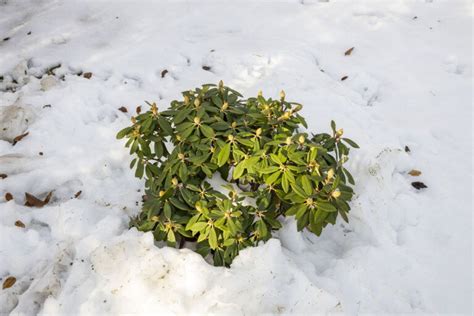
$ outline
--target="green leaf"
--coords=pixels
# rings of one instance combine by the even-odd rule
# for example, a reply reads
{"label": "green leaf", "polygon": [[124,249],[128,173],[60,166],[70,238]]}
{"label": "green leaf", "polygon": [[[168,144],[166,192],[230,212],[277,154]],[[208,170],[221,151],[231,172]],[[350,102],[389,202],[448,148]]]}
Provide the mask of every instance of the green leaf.
{"label": "green leaf", "polygon": [[167,201],[164,206],[164,214],[169,220],[171,217],[171,207],[169,203]]}
{"label": "green leaf", "polygon": [[308,195],[310,195],[311,194],[313,189],[312,188],[311,181],[306,174],[301,177],[301,181],[304,192]]}
{"label": "green leaf", "polygon": [[218,155],[218,166],[220,167],[224,165],[228,160],[230,156],[230,151],[231,147],[230,143],[226,143],[221,149]]}
{"label": "green leaf", "polygon": [[140,178],[140,180],[143,176],[144,170],[144,165],[142,161],[138,161],[137,168],[135,173],[135,177]]}
{"label": "green leaf", "polygon": [[214,250],[218,248],[217,236],[216,232],[214,228],[212,228],[210,229],[209,240],[209,244],[211,248],[212,249]]}
{"label": "green leaf", "polygon": [[233,179],[237,179],[241,177],[245,169],[245,160],[235,166],[233,172],[233,176],[232,174]]}
{"label": "green leaf", "polygon": [[119,132],[116,136],[117,139],[121,139],[129,134],[133,129],[133,127],[127,127],[125,128],[120,131]]}
{"label": "green leaf", "polygon": [[291,216],[296,214],[302,209],[306,210],[307,206],[304,204],[296,204],[292,206],[285,212],[286,217],[287,216]]}
{"label": "green leaf", "polygon": [[351,147],[356,148],[360,148],[358,144],[352,140],[348,138],[342,138],[342,140],[343,140],[351,146]]}
{"label": "green leaf", "polygon": [[159,125],[162,130],[167,134],[165,135],[172,135],[174,134],[174,130],[172,128],[170,124],[166,119],[159,117],[158,120]]}
{"label": "green leaf", "polygon": [[295,193],[304,198],[307,198],[308,196],[304,190],[299,186],[297,185],[299,184],[293,183],[292,182],[291,187]]}
{"label": "green leaf", "polygon": [[201,125],[200,128],[201,131],[204,136],[208,138],[213,138],[215,135],[214,130],[210,127],[206,125]]}
{"label": "green leaf", "polygon": [[327,212],[336,212],[337,210],[335,206],[328,202],[318,201],[316,203],[318,209]]}
{"label": "green leaf", "polygon": [[284,192],[287,193],[289,189],[289,182],[287,177],[287,173],[285,173],[287,172],[283,173],[282,180],[281,182],[282,186]]}
{"label": "green leaf", "polygon": [[257,171],[261,174],[266,174],[273,173],[279,170],[280,168],[276,166],[271,166],[261,169],[257,169]]}
{"label": "green leaf", "polygon": [[170,229],[168,232],[167,237],[167,241],[171,243],[175,243],[176,241],[175,235],[173,231],[173,230]]}
{"label": "green leaf", "polygon": [[178,111],[178,112],[174,118],[173,120],[176,126],[176,124],[178,124],[184,120],[193,110],[192,108],[187,108],[189,109],[185,109]]}
{"label": "green leaf", "polygon": [[281,173],[281,171],[278,171],[274,173],[273,174],[266,178],[265,182],[267,185],[271,185],[272,184],[280,177]]}
{"label": "green leaf", "polygon": [[191,227],[190,225],[190,229],[194,232],[199,232],[201,231],[208,226],[207,222],[198,222],[194,223]]}

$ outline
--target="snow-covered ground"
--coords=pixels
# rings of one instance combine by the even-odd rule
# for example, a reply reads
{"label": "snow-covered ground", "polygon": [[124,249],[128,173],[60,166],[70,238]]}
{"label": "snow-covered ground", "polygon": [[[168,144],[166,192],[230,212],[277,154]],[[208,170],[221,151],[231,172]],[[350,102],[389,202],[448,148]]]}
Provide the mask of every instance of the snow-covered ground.
{"label": "snow-covered ground", "polygon": [[[0,283],[13,275],[17,283],[0,291],[0,313],[49,315],[142,313],[155,314],[270,314],[373,313],[472,313],[472,39],[473,6],[471,1],[412,0],[246,1],[48,1],[0,0],[0,137],[7,139],[29,132],[16,146],[0,139],[0,173],[8,176],[0,181]],[[329,130],[329,120],[334,119],[362,148],[353,152],[349,165],[357,182],[349,225],[342,222],[326,229],[321,237],[297,232],[291,219],[285,221],[283,229],[268,243],[243,251],[229,269],[211,266],[192,250],[155,247],[151,234],[128,230],[128,217],[138,212],[143,186],[128,167],[130,158],[122,142],[115,139],[116,132],[128,124],[132,112],[145,100],[156,101],[162,109],[182,91],[206,83],[217,83],[220,79],[246,96],[255,95],[261,88],[268,97],[284,89],[289,99],[303,103],[310,131]],[[42,199],[52,190],[52,201],[41,209],[24,206],[26,191]],[[410,183],[420,180],[429,187],[418,191]],[[412,168],[423,172],[418,178],[407,174]],[[92,72],[90,80],[76,74],[81,72]],[[47,76],[45,69],[61,65]],[[7,202],[3,197],[10,192],[14,199]],[[349,57],[343,54],[350,47],[355,47]],[[24,228],[14,225],[18,220],[25,224]],[[129,113],[117,110],[124,105]]]}

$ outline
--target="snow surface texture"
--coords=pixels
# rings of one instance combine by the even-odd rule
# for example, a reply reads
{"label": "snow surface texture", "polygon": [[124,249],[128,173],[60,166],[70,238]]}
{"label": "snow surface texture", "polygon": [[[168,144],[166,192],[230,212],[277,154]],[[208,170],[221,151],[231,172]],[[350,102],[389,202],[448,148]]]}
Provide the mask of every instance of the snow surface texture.
{"label": "snow surface texture", "polygon": [[[26,131],[30,133],[15,145],[0,140],[0,173],[9,175],[0,184],[0,278],[17,277],[14,286],[0,291],[0,314],[108,314],[129,313],[254,315],[261,313],[281,314],[360,313],[471,313],[472,285],[472,1],[406,0],[354,1],[350,0],[262,2],[252,1],[217,2],[204,0],[171,2],[131,1],[0,1],[0,124],[8,129],[0,136],[7,140]],[[329,120],[334,119],[362,148],[353,152],[349,165],[357,182],[349,225],[342,222],[327,228],[319,238],[307,232],[297,233],[292,219],[286,219],[282,230],[270,242],[242,252],[229,269],[213,267],[192,251],[155,247],[151,234],[128,230],[128,217],[138,212],[144,183],[134,178],[129,166],[130,157],[122,142],[114,140],[117,131],[130,123],[130,115],[143,100],[155,101],[163,109],[184,90],[206,83],[216,83],[221,80],[250,97],[262,89],[267,96],[275,96],[284,88],[288,99],[303,103],[310,131],[329,131]],[[42,197],[54,190],[52,202],[42,208],[23,207],[25,191]],[[423,181],[429,188],[418,191],[410,185],[414,181]],[[412,168],[423,172],[418,178],[407,174]],[[90,80],[76,74],[81,72],[93,72]],[[9,191],[15,199],[7,202],[2,197]],[[355,47],[350,57],[343,54],[349,47]],[[45,76],[46,69],[61,65]],[[20,219],[26,228],[13,225]],[[128,109],[128,114],[118,110],[122,105]]]}

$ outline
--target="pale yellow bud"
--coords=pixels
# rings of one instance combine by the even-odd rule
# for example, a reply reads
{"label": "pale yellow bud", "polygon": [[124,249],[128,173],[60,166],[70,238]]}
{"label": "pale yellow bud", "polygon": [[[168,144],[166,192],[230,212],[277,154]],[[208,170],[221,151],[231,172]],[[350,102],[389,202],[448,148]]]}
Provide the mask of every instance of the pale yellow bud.
{"label": "pale yellow bud", "polygon": [[304,135],[300,135],[298,139],[298,141],[301,145],[302,144],[305,142],[305,136]]}
{"label": "pale yellow bud", "polygon": [[222,106],[222,110],[226,110],[228,107],[229,106],[227,102],[224,102]]}
{"label": "pale yellow bud", "polygon": [[161,197],[164,196],[165,192],[165,190],[164,192],[163,190],[159,192],[159,196]]}
{"label": "pale yellow bud", "polygon": [[220,80],[219,83],[219,88],[222,89],[224,85],[224,84],[222,80]]}
{"label": "pale yellow bud", "polygon": [[282,90],[281,89],[280,95],[280,99],[283,100],[285,99],[286,95],[284,91]]}
{"label": "pale yellow bud", "polygon": [[194,119],[194,123],[197,125],[200,125],[200,118],[199,117],[195,117]]}
{"label": "pale yellow bud", "polygon": [[171,181],[174,186],[178,185],[178,179],[174,177],[173,179],[172,177],[172,181]]}
{"label": "pale yellow bud", "polygon": [[184,160],[185,159],[185,155],[181,153],[180,154],[179,152],[178,157],[180,160]]}
{"label": "pale yellow bud", "polygon": [[231,126],[232,128],[236,128],[237,127],[237,123],[236,122],[232,122]]}
{"label": "pale yellow bud", "polygon": [[159,221],[159,217],[157,216],[152,216],[151,220],[154,222],[158,222]]}
{"label": "pale yellow bud", "polygon": [[197,97],[194,101],[194,105],[197,107],[201,106],[200,105],[200,101]]}
{"label": "pale yellow bud", "polygon": [[343,129],[342,128],[336,131],[336,135],[337,137],[341,137],[343,134]]}
{"label": "pale yellow bud", "polygon": [[228,135],[228,140],[232,142],[234,140],[234,136],[232,135]]}
{"label": "pale yellow bud", "polygon": [[332,192],[331,195],[332,197],[337,198],[341,195],[341,192],[338,190],[336,190]]}
{"label": "pale yellow bud", "polygon": [[292,144],[292,140],[291,137],[287,137],[286,140],[286,144],[288,145]]}
{"label": "pale yellow bud", "polygon": [[262,129],[260,128],[259,127],[256,131],[256,136],[260,136],[262,132]]}
{"label": "pale yellow bud", "polygon": [[331,179],[334,177],[334,173],[335,174],[333,169],[330,169],[327,174],[327,179]]}

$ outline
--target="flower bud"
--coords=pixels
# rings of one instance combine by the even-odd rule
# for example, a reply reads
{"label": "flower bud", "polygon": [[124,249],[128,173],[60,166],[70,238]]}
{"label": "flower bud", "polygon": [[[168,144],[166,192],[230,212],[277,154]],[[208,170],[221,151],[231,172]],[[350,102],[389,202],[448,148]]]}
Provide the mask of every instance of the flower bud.
{"label": "flower bud", "polygon": [[185,159],[185,155],[181,153],[180,154],[179,152],[178,157],[180,160],[184,160]]}
{"label": "flower bud", "polygon": [[186,94],[184,97],[184,104],[187,105],[188,105],[190,101],[188,96]]}
{"label": "flower bud", "polygon": [[200,101],[197,97],[194,101],[194,105],[197,107],[201,106],[200,105]]}
{"label": "flower bud", "polygon": [[256,131],[256,136],[260,136],[262,132],[262,128],[258,128]]}
{"label": "flower bud", "polygon": [[224,84],[222,80],[220,80],[219,83],[219,88],[222,89],[224,85]]}
{"label": "flower bud", "polygon": [[338,190],[336,190],[332,192],[331,195],[332,197],[337,198],[341,195],[341,192]]}
{"label": "flower bud", "polygon": [[171,179],[173,180],[171,181],[174,186],[177,186],[178,184],[178,179],[175,177]]}
{"label": "flower bud", "polygon": [[226,110],[228,107],[229,106],[227,102],[224,102],[222,106],[222,110]]}
{"label": "flower bud", "polygon": [[161,190],[159,193],[159,197],[160,197],[164,196],[165,192],[166,191]]}
{"label": "flower bud", "polygon": [[327,174],[327,179],[331,179],[334,177],[334,173],[335,174],[333,169],[330,169]]}
{"label": "flower bud", "polygon": [[194,117],[194,122],[196,125],[200,125],[200,118],[198,117]]}
{"label": "flower bud", "polygon": [[341,137],[343,134],[343,129],[342,128],[336,131],[336,137]]}
{"label": "flower bud", "polygon": [[291,137],[287,137],[285,142],[286,142],[287,145],[291,145],[292,144],[292,140]]}
{"label": "flower bud", "polygon": [[280,95],[280,99],[283,101],[285,99],[286,95],[284,91],[282,90],[281,89]]}
{"label": "flower bud", "polygon": [[298,139],[298,141],[301,145],[302,144],[305,142],[305,136],[304,135],[300,135]]}
{"label": "flower bud", "polygon": [[234,140],[234,136],[231,134],[232,135],[228,135],[228,140],[232,142]]}
{"label": "flower bud", "polygon": [[236,122],[232,122],[231,126],[232,128],[236,128],[237,127],[237,123]]}

